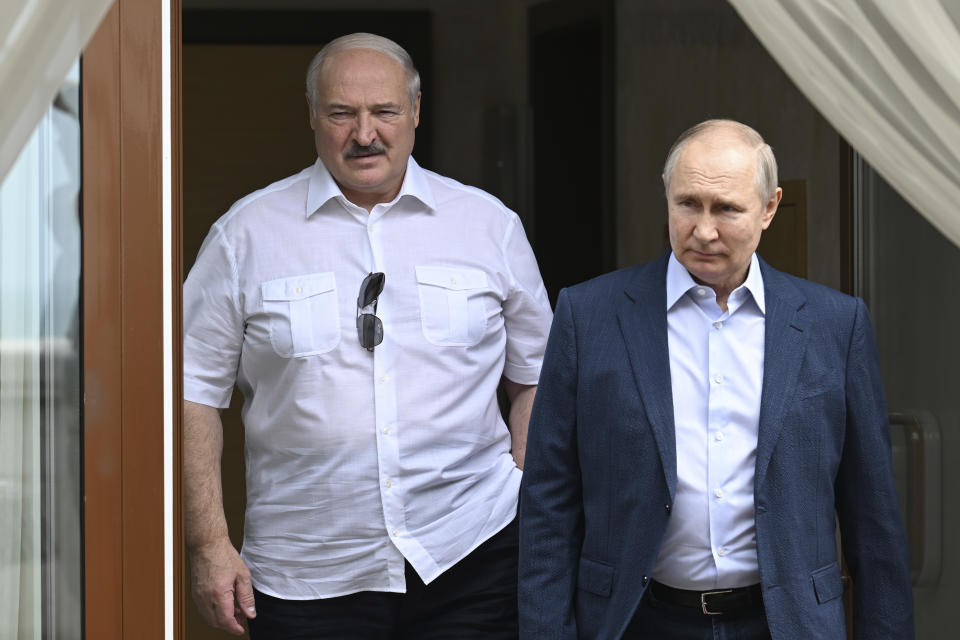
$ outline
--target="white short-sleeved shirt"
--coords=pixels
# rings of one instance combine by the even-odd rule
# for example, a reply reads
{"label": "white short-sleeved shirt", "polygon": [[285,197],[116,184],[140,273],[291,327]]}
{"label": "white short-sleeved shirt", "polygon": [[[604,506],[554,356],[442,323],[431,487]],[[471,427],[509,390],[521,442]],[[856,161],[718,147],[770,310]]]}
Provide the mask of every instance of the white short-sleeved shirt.
{"label": "white short-sleeved shirt", "polygon": [[[521,473],[510,455],[510,437],[497,406],[496,391],[501,375],[519,384],[536,384],[552,315],[538,268],[518,217],[492,196],[421,168],[410,158],[399,196],[369,212],[347,201],[321,162],[239,200],[212,228],[184,285],[184,339],[185,399],[215,407],[227,407],[235,383],[243,393],[248,495],[242,555],[259,590],[285,599],[315,599],[367,590],[403,592],[405,557],[427,583],[514,519]],[[383,342],[370,353],[359,344],[356,328],[357,298],[363,277],[378,270],[386,276],[376,313],[383,323]]]}

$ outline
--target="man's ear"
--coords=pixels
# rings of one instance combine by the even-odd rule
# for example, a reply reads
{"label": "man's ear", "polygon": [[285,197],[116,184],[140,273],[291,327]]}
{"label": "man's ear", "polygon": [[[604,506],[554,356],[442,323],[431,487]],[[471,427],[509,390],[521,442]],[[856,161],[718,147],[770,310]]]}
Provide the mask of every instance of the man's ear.
{"label": "man's ear", "polygon": [[418,92],[418,93],[413,106],[413,120],[415,128],[419,125],[419,121],[421,100],[422,92]]}
{"label": "man's ear", "polygon": [[775,191],[775,193],[767,203],[763,215],[762,229],[765,230],[769,227],[776,213],[782,197],[782,188],[778,187]]}

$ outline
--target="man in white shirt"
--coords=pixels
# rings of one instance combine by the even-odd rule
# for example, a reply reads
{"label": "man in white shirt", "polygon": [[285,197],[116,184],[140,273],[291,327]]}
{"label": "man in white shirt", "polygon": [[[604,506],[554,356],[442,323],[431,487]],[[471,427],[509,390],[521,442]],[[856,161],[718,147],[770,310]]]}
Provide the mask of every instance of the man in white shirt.
{"label": "man in white shirt", "polygon": [[[185,414],[184,466],[188,548],[191,558],[194,600],[207,623],[239,635],[247,618],[253,638],[516,638],[516,510],[528,419],[552,314],[536,263],[517,216],[492,196],[420,168],[411,156],[420,103],[419,77],[407,53],[393,41],[369,34],[352,34],[331,42],[315,56],[307,74],[307,96],[318,155],[315,165],[239,200],[210,230],[184,288]],[[218,410],[227,406],[234,384],[243,392],[248,495],[242,554],[230,545],[223,513],[220,480],[222,429]],[[495,392],[502,379],[511,404],[508,429],[500,414]]]}
{"label": "man in white shirt", "polygon": [[912,597],[907,543],[893,477],[887,415],[872,328],[863,301],[772,269],[755,254],[762,231],[771,224],[781,197],[773,152],[756,131],[738,122],[712,119],[690,128],[673,145],[664,167],[671,251],[653,262],[612,273],[563,291],[559,297],[530,426],[529,459],[522,482],[520,524],[520,628],[523,639],[624,638],[639,640],[841,640],[847,637],[834,520],[839,519],[844,555],[853,580],[853,633],[861,640],[913,638]]}

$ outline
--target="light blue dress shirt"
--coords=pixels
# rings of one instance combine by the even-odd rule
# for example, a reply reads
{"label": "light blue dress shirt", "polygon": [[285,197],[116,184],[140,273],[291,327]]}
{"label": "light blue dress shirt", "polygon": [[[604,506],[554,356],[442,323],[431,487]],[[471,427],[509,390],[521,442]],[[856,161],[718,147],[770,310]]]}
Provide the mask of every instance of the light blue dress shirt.
{"label": "light blue dress shirt", "polygon": [[764,289],[757,258],[754,254],[745,282],[730,294],[725,312],[718,305],[712,288],[698,284],[672,254],[667,269],[667,323],[677,456],[677,489],[671,517],[653,576],[657,581],[678,588],[700,590],[746,586],[759,582],[754,513],[754,478],[764,359]]}

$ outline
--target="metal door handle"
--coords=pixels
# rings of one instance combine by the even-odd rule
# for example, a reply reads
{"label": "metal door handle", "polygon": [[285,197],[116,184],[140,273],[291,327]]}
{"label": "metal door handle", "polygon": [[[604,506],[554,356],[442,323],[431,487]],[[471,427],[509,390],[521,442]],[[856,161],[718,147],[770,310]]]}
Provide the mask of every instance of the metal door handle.
{"label": "metal door handle", "polygon": [[904,517],[909,541],[912,582],[914,586],[928,586],[938,583],[941,569],[941,535],[942,527],[941,494],[941,441],[939,425],[931,412],[919,410],[889,413],[890,429],[903,428],[905,448],[905,495],[900,498],[905,505]]}

